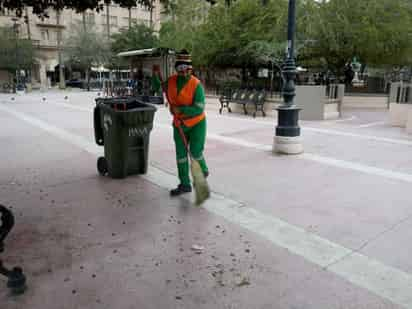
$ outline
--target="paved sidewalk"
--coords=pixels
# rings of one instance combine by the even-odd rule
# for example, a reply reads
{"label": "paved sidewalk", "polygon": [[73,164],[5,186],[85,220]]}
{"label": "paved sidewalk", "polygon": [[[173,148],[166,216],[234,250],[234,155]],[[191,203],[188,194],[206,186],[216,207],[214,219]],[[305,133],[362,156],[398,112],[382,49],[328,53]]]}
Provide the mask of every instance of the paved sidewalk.
{"label": "paved sidewalk", "polygon": [[[96,175],[96,159],[103,150],[94,144],[92,121],[93,93],[69,93],[55,92],[18,97],[14,102],[7,96],[0,96],[0,142],[3,146],[0,158],[0,201],[16,213],[16,227],[6,241],[6,252],[1,256],[7,265],[22,265],[28,277],[29,288],[26,294],[18,298],[8,297],[4,280],[0,277],[0,305],[5,309],[36,308],[121,308],[366,308],[412,308],[412,264],[409,259],[412,212],[409,190],[412,177],[410,154],[412,139],[398,130],[383,125],[360,128],[368,111],[345,111],[358,114],[358,118],[343,122],[302,122],[306,154],[297,157],[273,156],[270,151],[274,127],[273,118],[252,118],[239,115],[220,115],[211,103],[208,108],[208,140],[206,156],[211,169],[210,184],[214,192],[212,199],[199,209],[191,203],[192,196],[170,200],[167,190],[176,184],[174,155],[168,111],[161,106],[156,114],[155,125],[151,137],[149,174],[114,180]],[[374,114],[381,122],[383,115]]]}

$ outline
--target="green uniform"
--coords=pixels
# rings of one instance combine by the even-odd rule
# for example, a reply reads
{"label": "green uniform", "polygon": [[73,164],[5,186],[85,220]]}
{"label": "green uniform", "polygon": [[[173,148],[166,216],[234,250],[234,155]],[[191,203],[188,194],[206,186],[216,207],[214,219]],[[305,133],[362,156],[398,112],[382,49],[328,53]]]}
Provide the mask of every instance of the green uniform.
{"label": "green uniform", "polygon": [[[181,123],[181,127],[189,144],[190,150],[194,159],[198,161],[204,173],[209,172],[203,154],[206,137],[206,119],[204,119],[193,127],[187,127]],[[179,132],[179,129],[174,126],[174,137],[176,152],[176,157],[178,169],[179,180],[182,185],[190,185],[189,170],[189,160],[186,148]],[[192,117],[197,116],[203,113],[205,106],[205,92],[200,82],[196,88],[192,106],[182,106],[177,109],[186,116],[190,116]],[[177,81],[178,94],[190,78],[188,77],[178,76]]]}
{"label": "green uniform", "polygon": [[151,80],[151,87],[154,94],[155,95],[159,95],[157,94],[161,93],[161,81],[158,75],[153,74]]}

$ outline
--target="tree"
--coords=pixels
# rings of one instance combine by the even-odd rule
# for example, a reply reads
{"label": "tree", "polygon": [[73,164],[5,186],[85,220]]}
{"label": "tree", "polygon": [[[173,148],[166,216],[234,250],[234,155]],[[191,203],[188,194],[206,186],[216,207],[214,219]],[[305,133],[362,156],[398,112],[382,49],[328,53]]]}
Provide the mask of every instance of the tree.
{"label": "tree", "polygon": [[[0,9],[5,9],[16,10],[17,15],[21,16],[25,7],[33,7],[33,13],[42,16],[47,17],[47,9],[51,8],[55,10],[72,9],[78,12],[84,12],[87,10],[103,10],[103,3],[99,0],[22,0],[16,1],[4,0],[0,0]],[[124,7],[131,1],[129,0],[113,0],[113,2],[120,5]],[[144,6],[150,7],[151,0],[136,0],[136,2]]]}
{"label": "tree", "polygon": [[158,39],[153,30],[153,29],[143,24],[134,24],[131,28],[112,35],[112,50],[116,53],[133,50],[140,49],[153,48],[158,46]]}
{"label": "tree", "polygon": [[16,81],[18,83],[19,71],[22,70],[30,71],[34,63],[34,55],[32,43],[29,39],[20,39],[16,31],[13,27],[5,27],[0,29],[0,40],[2,43],[0,49],[0,69],[7,71],[15,79],[14,87],[16,87]]}
{"label": "tree", "polygon": [[135,0],[124,0],[122,4],[120,4],[121,7],[126,8],[128,9],[129,15],[129,30],[132,26],[132,15],[131,17],[132,8],[137,6],[137,1]]}
{"label": "tree", "polygon": [[[307,15],[307,21],[302,31],[309,43],[304,49],[302,55],[303,61],[310,62],[314,59],[318,59],[326,64],[328,68],[341,75],[346,63],[351,61],[356,56],[361,62],[376,66],[405,64],[411,51],[412,17],[412,12],[409,0],[332,0],[319,3],[311,0],[311,10]],[[301,16],[303,12],[298,12]]]}
{"label": "tree", "polygon": [[[194,54],[199,54],[201,64],[207,65],[248,67],[256,64],[256,53],[252,53],[252,48],[256,42],[267,42],[268,46],[278,46],[286,41],[286,29],[287,2],[280,0],[273,0],[268,2],[264,8],[259,2],[252,0],[239,0],[232,3],[230,7],[223,7],[216,4],[210,11],[207,20],[200,28],[194,46]],[[220,4],[225,4],[221,0]],[[276,47],[275,53],[279,49]]]}
{"label": "tree", "polygon": [[110,46],[100,33],[97,33],[92,27],[88,27],[85,31],[82,26],[77,25],[73,25],[73,31],[71,36],[67,38],[64,44],[64,53],[66,61],[69,65],[75,66],[85,71],[88,91],[89,89],[91,68],[94,66],[100,66],[109,62],[111,55]]}
{"label": "tree", "polygon": [[104,0],[105,5],[106,9],[106,27],[107,35],[107,39],[110,39],[110,8],[111,0]]}
{"label": "tree", "polygon": [[183,49],[193,51],[198,29],[207,17],[208,6],[205,1],[191,0],[174,0],[173,2],[169,1],[169,12],[172,16],[172,19],[163,23],[159,33],[160,47],[171,48],[178,50]]}
{"label": "tree", "polygon": [[154,32],[152,28],[147,26],[143,24],[138,24],[134,23],[126,30],[122,30],[121,32],[113,34],[111,37],[111,49],[113,53],[113,56],[110,60],[110,67],[115,68],[123,67],[127,66],[125,59],[117,57],[116,54],[120,52],[133,50],[140,49],[153,48],[158,46],[158,39]]}

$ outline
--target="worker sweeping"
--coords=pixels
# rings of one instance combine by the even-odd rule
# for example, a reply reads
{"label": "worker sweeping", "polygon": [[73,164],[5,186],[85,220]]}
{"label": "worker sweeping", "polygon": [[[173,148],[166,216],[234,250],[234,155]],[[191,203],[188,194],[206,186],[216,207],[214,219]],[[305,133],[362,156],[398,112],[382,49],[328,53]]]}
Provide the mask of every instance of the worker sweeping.
{"label": "worker sweeping", "polygon": [[204,111],[205,105],[205,96],[204,89],[199,80],[192,75],[192,63],[190,55],[185,49],[175,56],[176,58],[175,68],[178,74],[173,75],[168,79],[164,89],[169,103],[170,112],[173,116],[173,125],[178,175],[180,183],[176,188],[170,191],[171,196],[178,196],[192,191],[191,181],[189,175],[189,160],[190,158],[193,183],[196,193],[196,201],[199,205],[210,196],[209,188],[205,178],[210,174],[203,155],[206,137],[206,116]]}

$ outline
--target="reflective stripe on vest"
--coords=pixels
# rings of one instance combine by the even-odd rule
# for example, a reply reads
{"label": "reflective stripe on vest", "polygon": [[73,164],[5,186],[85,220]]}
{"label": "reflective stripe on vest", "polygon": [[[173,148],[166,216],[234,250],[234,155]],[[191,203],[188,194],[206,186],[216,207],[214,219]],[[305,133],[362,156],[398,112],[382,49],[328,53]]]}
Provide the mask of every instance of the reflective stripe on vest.
{"label": "reflective stripe on vest", "polygon": [[[174,75],[169,78],[167,90],[167,96],[168,100],[171,105],[176,107],[185,106],[189,106],[193,105],[193,101],[195,94],[196,89],[200,82],[196,77],[192,76],[189,80],[180,91],[178,94],[177,85],[177,75]],[[192,117],[186,116],[183,114],[179,114],[174,116],[174,122],[175,126],[179,126],[181,122],[188,127],[192,127],[201,121],[206,117],[204,112],[198,116]]]}

